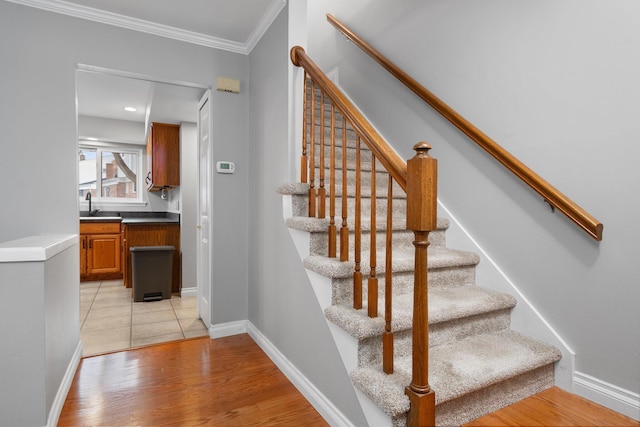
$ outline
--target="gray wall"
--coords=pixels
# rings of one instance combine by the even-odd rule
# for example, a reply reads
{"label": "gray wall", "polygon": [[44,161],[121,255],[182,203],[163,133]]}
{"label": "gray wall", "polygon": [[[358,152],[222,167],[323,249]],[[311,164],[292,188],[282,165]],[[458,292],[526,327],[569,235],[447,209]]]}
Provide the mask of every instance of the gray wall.
{"label": "gray wall", "polygon": [[283,220],[282,197],[275,192],[278,186],[289,181],[288,152],[288,121],[287,116],[288,84],[287,7],[280,15],[250,55],[251,138],[250,175],[251,182],[249,227],[251,238],[249,264],[249,320],[309,379],[356,425],[366,425],[351,385],[306,274]]}
{"label": "gray wall", "polygon": [[[2,381],[0,388],[0,425],[20,427],[42,426],[47,424],[57,393],[74,353],[78,361],[81,354],[79,343],[79,294],[77,286],[77,272],[64,267],[79,258],[79,247],[73,233],[59,238],[44,238],[42,242],[31,241],[29,245],[19,244],[14,246],[34,252],[39,248],[55,245],[65,246],[60,251],[36,261],[0,262],[0,282],[4,297],[0,301],[0,336],[2,343],[0,350],[0,377]],[[57,401],[58,410],[62,402]]]}
{"label": "gray wall", "polygon": [[[610,2],[566,0],[520,1],[492,0],[480,2],[458,0],[420,2],[400,1],[392,5],[355,0],[351,2],[311,2],[309,53],[327,71],[339,67],[339,82],[405,159],[412,155],[411,146],[422,139],[433,144],[432,155],[439,159],[439,198],[566,341],[576,353],[576,370],[635,393],[640,392],[640,316],[638,312],[640,289],[633,261],[639,257],[640,169],[636,165],[640,152],[640,83],[640,28],[637,24],[640,4],[631,0]],[[604,240],[598,244],[559,213],[552,213],[539,197],[437,115],[325,22],[324,12],[333,13],[402,68],[559,189],[604,223]]]}
{"label": "gray wall", "polygon": [[[77,233],[78,227],[76,144],[75,77],[76,64],[85,64],[170,80],[187,82],[214,88],[217,76],[233,77],[247,83],[247,56],[212,49],[42,11],[6,2],[0,2],[0,51],[4,65],[0,69],[0,92],[3,96],[0,112],[1,137],[0,178],[5,183],[2,198],[0,241],[41,233]],[[236,261],[247,256],[246,212],[247,208],[247,127],[248,95],[246,91],[233,97],[212,96],[214,124],[212,139],[214,159],[224,158],[237,160],[235,179],[223,181],[214,180],[213,196],[214,214],[213,245],[214,297],[221,296],[219,310],[213,315],[216,323],[246,319],[246,295],[247,279],[246,266]]]}
{"label": "gray wall", "polygon": [[[3,184],[0,214],[0,242],[37,234],[73,234],[78,232],[78,222],[75,81],[77,64],[85,64],[170,80],[194,83],[206,87],[213,87],[218,76],[233,77],[246,84],[248,77],[248,57],[51,13],[7,2],[0,1],[0,56],[3,64],[0,68],[0,129],[0,180]],[[214,321],[221,323],[247,318],[247,211],[248,199],[247,138],[248,92],[232,97],[216,96],[212,98],[214,160],[222,157],[236,160],[237,168],[233,180],[214,181],[213,278]],[[79,271],[78,256],[62,267],[72,271]],[[69,337],[78,337],[79,322],[75,322],[73,329],[63,334]],[[19,292],[20,285],[11,288]],[[27,313],[31,307],[23,307]]]}
{"label": "gray wall", "polygon": [[[196,263],[197,255],[196,251],[197,239],[197,212],[196,208],[197,200],[197,163],[198,159],[197,144],[197,124],[185,122],[181,124],[181,133],[180,137],[181,145],[181,184],[179,188],[179,199],[171,191],[169,207],[181,213],[181,240],[182,262],[182,288],[195,288],[197,284]],[[175,209],[175,202],[179,202],[179,208]]]}

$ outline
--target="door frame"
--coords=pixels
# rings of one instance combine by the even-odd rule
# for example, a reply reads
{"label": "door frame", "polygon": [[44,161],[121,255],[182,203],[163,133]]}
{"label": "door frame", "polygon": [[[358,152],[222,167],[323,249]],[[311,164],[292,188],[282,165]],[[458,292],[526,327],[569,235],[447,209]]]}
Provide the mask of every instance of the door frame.
{"label": "door frame", "polygon": [[[198,315],[209,331],[212,324],[212,271],[211,267],[213,258],[212,253],[212,201],[213,173],[212,169],[213,161],[212,144],[211,137],[213,126],[211,102],[211,89],[207,89],[205,93],[198,104],[197,145],[197,199],[196,203],[197,215],[197,247],[196,251],[197,255],[196,259],[197,273],[197,293]],[[200,154],[201,142],[201,129],[202,131],[200,112],[203,106],[208,103],[209,110],[207,118],[209,145],[207,156],[207,175],[206,182],[202,182],[200,170],[201,168]],[[203,202],[201,198],[203,184],[207,187],[208,196],[205,201],[208,214],[208,225],[206,231],[206,236],[201,235],[203,232],[201,224],[201,207]],[[206,255],[202,245],[203,239],[206,239],[208,250]],[[208,262],[203,262],[204,256],[208,256]],[[206,265],[206,269],[202,267]]]}

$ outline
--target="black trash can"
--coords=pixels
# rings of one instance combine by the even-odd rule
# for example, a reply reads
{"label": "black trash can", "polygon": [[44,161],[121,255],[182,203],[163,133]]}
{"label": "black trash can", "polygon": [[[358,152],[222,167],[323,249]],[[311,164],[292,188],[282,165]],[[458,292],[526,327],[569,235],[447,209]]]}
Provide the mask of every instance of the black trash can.
{"label": "black trash can", "polygon": [[150,301],[154,301],[171,298],[172,278],[172,265],[174,246],[138,246],[130,248],[132,260],[132,282],[134,302]]}

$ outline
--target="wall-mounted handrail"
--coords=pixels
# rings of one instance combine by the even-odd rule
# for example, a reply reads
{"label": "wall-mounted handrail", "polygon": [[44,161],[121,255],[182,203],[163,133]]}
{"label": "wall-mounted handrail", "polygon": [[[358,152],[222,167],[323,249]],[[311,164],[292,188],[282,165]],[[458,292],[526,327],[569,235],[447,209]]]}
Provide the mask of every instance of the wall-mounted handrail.
{"label": "wall-mounted handrail", "polygon": [[316,84],[331,100],[342,112],[352,125],[378,160],[383,164],[388,171],[405,192],[406,190],[407,168],[405,162],[386,142],[361,113],[331,81],[308,56],[302,47],[296,46],[291,49],[290,55],[294,65],[303,67]]}
{"label": "wall-mounted handrail", "polygon": [[603,224],[581,207],[554,187],[480,130],[397,66],[363,40],[337,19],[328,13],[327,20],[352,42],[370,56],[384,68],[449,121],[540,195],[549,204],[563,213],[592,237],[596,240],[602,240]]}

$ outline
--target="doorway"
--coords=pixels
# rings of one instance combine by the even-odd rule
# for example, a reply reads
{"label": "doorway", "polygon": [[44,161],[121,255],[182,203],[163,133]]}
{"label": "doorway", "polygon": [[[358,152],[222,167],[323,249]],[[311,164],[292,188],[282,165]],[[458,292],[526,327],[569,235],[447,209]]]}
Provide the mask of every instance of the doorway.
{"label": "doorway", "polygon": [[[200,236],[197,228],[199,199],[197,162],[198,154],[199,103],[210,94],[208,88],[194,84],[170,81],[142,75],[90,66],[79,65],[76,74],[76,86],[78,141],[99,146],[116,146],[142,150],[140,171],[144,170],[144,148],[150,123],[155,122],[181,125],[181,185],[165,194],[147,192],[145,184],[135,185],[141,189],[139,199],[133,201],[109,200],[105,197],[94,198],[92,210],[123,217],[161,212],[179,216],[182,263],[182,291],[169,299],[141,305],[128,300],[127,290],[118,279],[81,283],[81,333],[86,354],[125,349],[127,321],[129,316],[129,347],[183,338],[208,334],[208,326],[203,325],[201,319],[209,323],[210,313],[200,311],[198,294],[208,294],[209,290],[202,291],[202,284],[211,282],[199,280],[198,255]],[[92,342],[89,334],[82,331],[101,330],[101,334],[107,341],[111,336],[113,345]],[[79,197],[79,211],[87,211],[87,202]],[[125,111],[125,107],[133,107],[137,111]],[[79,172],[78,185],[83,184]],[[136,321],[146,322],[136,326]]]}

